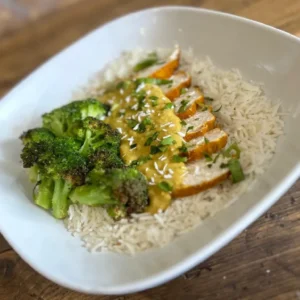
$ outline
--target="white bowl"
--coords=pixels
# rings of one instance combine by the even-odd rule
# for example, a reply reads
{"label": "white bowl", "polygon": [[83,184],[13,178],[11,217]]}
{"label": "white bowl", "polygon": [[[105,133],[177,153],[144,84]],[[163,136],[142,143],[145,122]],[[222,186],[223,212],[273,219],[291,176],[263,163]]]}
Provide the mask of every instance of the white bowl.
{"label": "white bowl", "polygon": [[[299,93],[300,63],[300,40],[289,34],[259,23],[238,17],[217,12],[185,7],[160,7],[131,14],[116,20],[94,31],[50,60],[15,87],[0,103],[0,196],[0,228],[3,235],[24,260],[47,278],[63,286],[86,293],[103,294],[122,294],[146,289],[163,283],[181,274],[207,258],[230,241],[265,211],[296,181],[300,173],[299,155],[300,151],[300,117],[295,113],[300,110]],[[292,116],[286,117],[285,134],[278,143],[277,151],[268,170],[250,192],[244,195],[235,203],[191,232],[182,236],[166,247],[145,252],[134,257],[111,254],[92,255],[80,246],[80,241],[69,234],[61,222],[56,220],[31,202],[31,188],[19,162],[19,155],[21,147],[18,137],[21,131],[38,124],[41,114],[66,102],[70,99],[73,90],[87,81],[90,76],[116,57],[124,50],[140,46],[151,49],[158,47],[172,47],[176,41],[183,48],[193,47],[196,55],[209,55],[218,67],[228,69],[234,67],[240,69],[245,78],[264,83],[266,91],[270,98],[282,100],[284,109],[292,109]],[[144,28],[145,35],[140,35],[140,28]]]}

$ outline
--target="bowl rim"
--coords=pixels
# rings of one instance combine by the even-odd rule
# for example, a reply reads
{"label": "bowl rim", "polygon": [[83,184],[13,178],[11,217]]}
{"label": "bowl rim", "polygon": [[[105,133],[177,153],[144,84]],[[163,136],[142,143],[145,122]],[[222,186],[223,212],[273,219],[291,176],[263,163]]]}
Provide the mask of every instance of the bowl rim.
{"label": "bowl rim", "polygon": [[[243,220],[239,220],[234,223],[223,232],[217,236],[203,248],[185,258],[167,269],[149,277],[134,282],[107,287],[96,287],[90,288],[86,286],[82,287],[75,285],[68,279],[62,280],[56,278],[55,274],[49,274],[40,268],[34,261],[27,258],[18,247],[14,245],[14,241],[9,238],[9,233],[2,230],[0,225],[0,231],[4,237],[21,258],[35,270],[49,280],[69,289],[82,293],[100,295],[119,295],[137,292],[158,286],[179,276],[183,273],[194,267],[214,254],[231,241],[247,227],[258,218],[278,200],[293,184],[300,176],[300,163],[297,163],[288,175],[262,199],[256,204],[244,215]],[[300,38],[282,30],[273,27],[250,19],[219,11],[189,6],[158,6],[135,11],[114,19],[99,26],[75,41],[54,55],[43,63],[23,79],[0,100],[0,109],[18,90],[20,86],[27,84],[29,80],[34,79],[37,73],[58,57],[62,55],[77,43],[87,38],[97,31],[110,24],[124,19],[131,18],[142,13],[148,12],[165,11],[180,11],[195,12],[224,17],[265,29],[284,36],[298,43],[300,49]]]}

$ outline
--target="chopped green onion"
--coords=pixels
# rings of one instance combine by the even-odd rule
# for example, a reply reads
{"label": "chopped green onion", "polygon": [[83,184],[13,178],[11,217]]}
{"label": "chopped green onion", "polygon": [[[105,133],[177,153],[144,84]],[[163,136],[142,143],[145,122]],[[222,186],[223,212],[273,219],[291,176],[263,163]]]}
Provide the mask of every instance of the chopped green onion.
{"label": "chopped green onion", "polygon": [[160,85],[172,84],[173,82],[173,80],[162,79],[156,78],[151,78],[145,77],[147,78],[140,78],[136,79],[136,81],[135,82],[138,87],[141,83],[149,84]]}
{"label": "chopped green onion", "polygon": [[136,148],[137,144],[132,144],[131,146],[130,144],[130,149]]}
{"label": "chopped green onion", "polygon": [[209,162],[214,160],[212,158],[208,153],[204,153],[204,156],[207,162],[208,160]]}
{"label": "chopped green onion", "polygon": [[130,165],[131,166],[133,167],[141,165],[152,159],[151,156],[147,155],[149,156],[142,156],[136,160],[132,161]]}
{"label": "chopped green onion", "polygon": [[186,88],[181,88],[180,93],[180,95],[187,93],[188,89]]}
{"label": "chopped green onion", "polygon": [[209,141],[205,136],[204,139],[205,144],[208,144],[209,142]]}
{"label": "chopped green onion", "polygon": [[222,106],[222,105],[217,109],[212,111],[215,112],[219,112],[221,110]]}
{"label": "chopped green onion", "polygon": [[128,126],[132,129],[139,123],[137,120],[132,119],[128,119],[127,122]]}
{"label": "chopped green onion", "polygon": [[231,151],[235,151],[235,156],[238,160],[240,157],[240,155],[241,151],[237,144],[235,143],[234,143],[228,147],[223,153],[224,156],[227,157],[231,157]]}
{"label": "chopped green onion", "polygon": [[213,163],[216,163],[220,155],[220,153],[218,153],[215,157],[213,161]]}
{"label": "chopped green onion", "polygon": [[182,126],[186,126],[188,124],[183,120],[182,119],[180,123]]}
{"label": "chopped green onion", "polygon": [[157,106],[158,104],[158,97],[153,95],[154,96],[150,96],[149,99],[151,100],[152,104],[152,106]]}
{"label": "chopped green onion", "polygon": [[167,109],[171,109],[175,106],[171,103],[167,103],[164,108],[165,110]]}
{"label": "chopped green onion", "polygon": [[210,97],[205,97],[203,98],[207,101],[214,101],[214,99]]}
{"label": "chopped green onion", "polygon": [[152,145],[150,148],[150,154],[154,154],[152,155],[162,152],[160,148],[161,147],[155,146]]}
{"label": "chopped green onion", "polygon": [[228,163],[221,163],[220,167],[221,169],[226,168],[228,168]]}
{"label": "chopped green onion", "polygon": [[182,153],[187,153],[188,151],[186,144],[183,144],[182,146],[177,149]]}
{"label": "chopped green onion", "polygon": [[145,146],[149,146],[153,143],[152,142],[156,140],[159,134],[159,132],[155,132],[150,136],[148,137],[144,145]]}
{"label": "chopped green onion", "polygon": [[163,181],[159,183],[158,186],[160,189],[166,192],[170,192],[174,189],[173,188],[168,182]]}
{"label": "chopped green onion", "polygon": [[186,111],[188,106],[189,102],[188,100],[182,100],[180,104],[181,104],[181,105],[178,110],[178,113],[182,113]]}
{"label": "chopped green onion", "polygon": [[171,135],[170,137],[165,138],[161,139],[163,140],[159,143],[164,146],[174,144],[175,142],[175,141]]}
{"label": "chopped green onion", "polygon": [[174,155],[172,158],[172,162],[176,162],[177,163],[182,162],[186,162],[187,161],[187,157],[183,157],[178,155]]}
{"label": "chopped green onion", "polygon": [[152,123],[151,119],[148,117],[147,117],[143,119],[139,126],[137,130],[137,132],[142,133],[144,133],[146,131],[146,127],[147,125],[151,125]]}
{"label": "chopped green onion", "polygon": [[195,127],[193,126],[189,126],[186,131],[186,135],[188,132],[189,131],[191,130]]}
{"label": "chopped green onion", "polygon": [[156,53],[153,53],[149,54],[148,58],[142,61],[135,65],[134,70],[136,72],[143,70],[157,63],[158,62],[158,58]]}
{"label": "chopped green onion", "polygon": [[234,158],[232,158],[228,163],[228,167],[231,173],[231,179],[233,183],[237,183],[244,180],[245,178],[243,171],[243,170],[240,163],[238,159]]}

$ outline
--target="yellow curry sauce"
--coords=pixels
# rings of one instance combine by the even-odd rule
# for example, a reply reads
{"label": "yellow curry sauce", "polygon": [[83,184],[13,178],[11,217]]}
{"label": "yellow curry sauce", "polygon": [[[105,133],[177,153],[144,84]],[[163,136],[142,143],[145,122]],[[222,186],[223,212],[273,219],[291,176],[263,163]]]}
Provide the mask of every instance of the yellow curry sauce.
{"label": "yellow curry sauce", "polygon": [[174,154],[178,158],[179,149],[183,144],[182,138],[178,133],[181,129],[181,121],[175,114],[170,100],[166,98],[161,90],[158,86],[149,84],[141,84],[136,90],[132,83],[127,86],[99,97],[100,101],[112,104],[111,114],[104,121],[120,132],[122,137],[121,148],[121,156],[127,165],[138,161],[137,169],[145,175],[149,183],[149,192],[150,204],[147,211],[151,213],[155,213],[160,209],[164,210],[171,204],[171,190],[175,189],[181,185],[183,175],[186,169],[184,162],[174,162]]}

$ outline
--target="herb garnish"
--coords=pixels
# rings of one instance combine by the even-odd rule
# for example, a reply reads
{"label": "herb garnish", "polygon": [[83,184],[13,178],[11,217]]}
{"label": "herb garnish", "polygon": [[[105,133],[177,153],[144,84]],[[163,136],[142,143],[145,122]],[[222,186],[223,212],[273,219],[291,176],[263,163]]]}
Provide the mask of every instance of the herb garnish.
{"label": "herb garnish", "polygon": [[174,189],[173,188],[168,182],[162,181],[157,185],[161,190],[162,190],[166,192],[170,192]]}
{"label": "herb garnish", "polygon": [[142,83],[148,84],[161,85],[172,84],[173,82],[173,80],[162,79],[156,78],[144,77],[146,78],[139,78],[135,80],[136,85],[138,86]]}
{"label": "herb garnish", "polygon": [[182,162],[186,162],[187,161],[187,157],[183,157],[178,155],[174,155],[172,158],[172,162],[176,162],[177,163]]}
{"label": "herb garnish", "polygon": [[185,112],[188,106],[189,102],[188,100],[183,100],[179,103],[181,104],[178,110],[178,113],[182,113]]}
{"label": "herb garnish", "polygon": [[159,134],[159,132],[155,132],[150,136],[148,137],[144,145],[145,146],[150,146],[152,143],[153,142],[156,140]]}
{"label": "herb garnish", "polygon": [[158,58],[156,53],[153,53],[149,54],[148,58],[142,61],[135,65],[134,70],[136,72],[143,70],[157,63],[158,62]]}
{"label": "herb garnish", "polygon": [[168,109],[172,109],[174,107],[173,103],[167,103],[164,108],[164,110]]}
{"label": "herb garnish", "polygon": [[195,126],[188,126],[187,131],[186,129],[186,133],[187,135],[188,131],[192,130],[194,127]]}
{"label": "herb garnish", "polygon": [[131,162],[130,166],[134,167],[137,166],[141,165],[152,159],[150,155],[146,156],[142,156],[138,158],[138,159]]}

